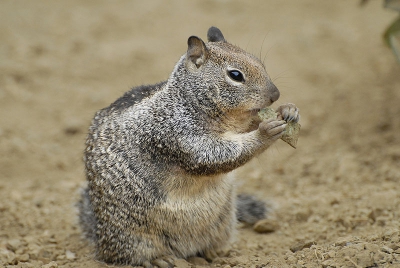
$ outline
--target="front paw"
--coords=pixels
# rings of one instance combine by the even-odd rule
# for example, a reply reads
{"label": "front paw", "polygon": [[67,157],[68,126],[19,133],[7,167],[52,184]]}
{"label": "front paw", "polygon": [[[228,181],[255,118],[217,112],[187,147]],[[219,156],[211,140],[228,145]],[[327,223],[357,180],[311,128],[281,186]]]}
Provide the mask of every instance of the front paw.
{"label": "front paw", "polygon": [[272,142],[282,137],[284,131],[287,124],[287,122],[283,120],[275,119],[268,119],[270,120],[265,120],[260,123],[259,125],[259,129],[258,129],[263,139]]}
{"label": "front paw", "polygon": [[286,121],[287,122],[293,122],[297,123],[300,119],[299,109],[297,108],[295,104],[289,103],[279,106],[278,109],[276,111],[278,114],[278,119],[282,119]]}

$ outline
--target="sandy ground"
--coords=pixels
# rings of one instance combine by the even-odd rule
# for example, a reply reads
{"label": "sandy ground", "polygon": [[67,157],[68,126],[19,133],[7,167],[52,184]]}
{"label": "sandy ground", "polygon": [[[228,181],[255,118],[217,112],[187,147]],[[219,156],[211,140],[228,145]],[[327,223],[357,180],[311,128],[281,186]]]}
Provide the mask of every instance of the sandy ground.
{"label": "sandy ground", "polygon": [[[92,259],[92,249],[81,237],[74,205],[78,198],[78,190],[85,182],[82,159],[86,130],[95,111],[106,106],[133,86],[158,82],[167,78],[175,63],[186,50],[186,41],[191,34],[205,38],[208,27],[214,25],[221,28],[227,40],[244,48],[265,60],[267,70],[281,91],[281,98],[275,106],[285,102],[294,102],[301,110],[301,136],[296,151],[281,141],[238,171],[239,189],[269,200],[276,207],[269,219],[277,224],[274,232],[261,234],[248,227],[241,226],[229,256],[216,259],[211,267],[400,267],[400,66],[381,39],[384,31],[397,14],[383,9],[380,1],[373,1],[361,8],[358,1],[339,0],[331,1],[221,1],[71,1],[0,1],[0,266],[23,267],[108,267]],[[195,265],[179,259],[177,267],[190,267]]]}

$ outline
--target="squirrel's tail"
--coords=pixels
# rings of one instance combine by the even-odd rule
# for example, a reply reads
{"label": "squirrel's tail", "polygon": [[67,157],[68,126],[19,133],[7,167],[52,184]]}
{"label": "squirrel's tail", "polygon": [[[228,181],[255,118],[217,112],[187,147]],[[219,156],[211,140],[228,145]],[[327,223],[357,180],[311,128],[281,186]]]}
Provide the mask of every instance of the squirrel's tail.
{"label": "squirrel's tail", "polygon": [[84,236],[93,242],[97,240],[96,237],[96,231],[97,221],[91,207],[89,195],[88,190],[88,188],[84,188],[86,189],[82,189],[81,198],[79,202],[78,201],[77,206],[79,210],[79,220]]}
{"label": "squirrel's tail", "polygon": [[266,203],[263,201],[257,199],[253,196],[246,194],[239,194],[237,197],[237,212],[236,216],[238,221],[246,223],[253,224],[259,220],[265,218],[269,210]]}

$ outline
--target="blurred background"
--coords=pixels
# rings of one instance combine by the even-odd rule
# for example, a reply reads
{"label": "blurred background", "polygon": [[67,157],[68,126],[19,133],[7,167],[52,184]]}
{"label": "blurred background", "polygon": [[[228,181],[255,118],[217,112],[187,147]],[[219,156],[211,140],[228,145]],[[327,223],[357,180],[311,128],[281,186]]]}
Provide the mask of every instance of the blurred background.
{"label": "blurred background", "polygon": [[0,1],[0,266],[37,267],[54,262],[60,267],[107,267],[92,260],[91,247],[81,238],[74,205],[85,182],[82,155],[87,129],[95,112],[108,105],[133,86],[155,83],[167,79],[177,61],[186,52],[188,36],[196,35],[206,40],[206,32],[211,25],[219,27],[227,40],[258,56],[265,64],[268,72],[282,94],[275,106],[291,101],[300,108],[302,128],[297,150],[280,141],[267,152],[238,170],[238,191],[250,192],[270,202],[274,209],[270,216],[275,226],[268,234],[255,233],[251,227],[241,226],[230,256],[216,260],[211,266],[266,267],[395,267],[399,266],[400,186],[400,67],[392,50],[386,45],[383,37],[387,29],[398,18],[398,11],[384,8],[383,1],[326,1],[232,1],[228,0],[182,1]]}

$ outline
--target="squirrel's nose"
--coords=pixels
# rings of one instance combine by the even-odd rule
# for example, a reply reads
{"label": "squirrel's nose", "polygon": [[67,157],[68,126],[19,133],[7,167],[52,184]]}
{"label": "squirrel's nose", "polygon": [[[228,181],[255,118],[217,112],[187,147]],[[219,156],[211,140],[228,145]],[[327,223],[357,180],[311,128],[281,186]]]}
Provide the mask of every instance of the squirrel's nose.
{"label": "squirrel's nose", "polygon": [[270,94],[270,100],[273,102],[277,101],[279,99],[280,95],[280,93],[277,87],[271,82],[270,82],[268,86],[268,90]]}

